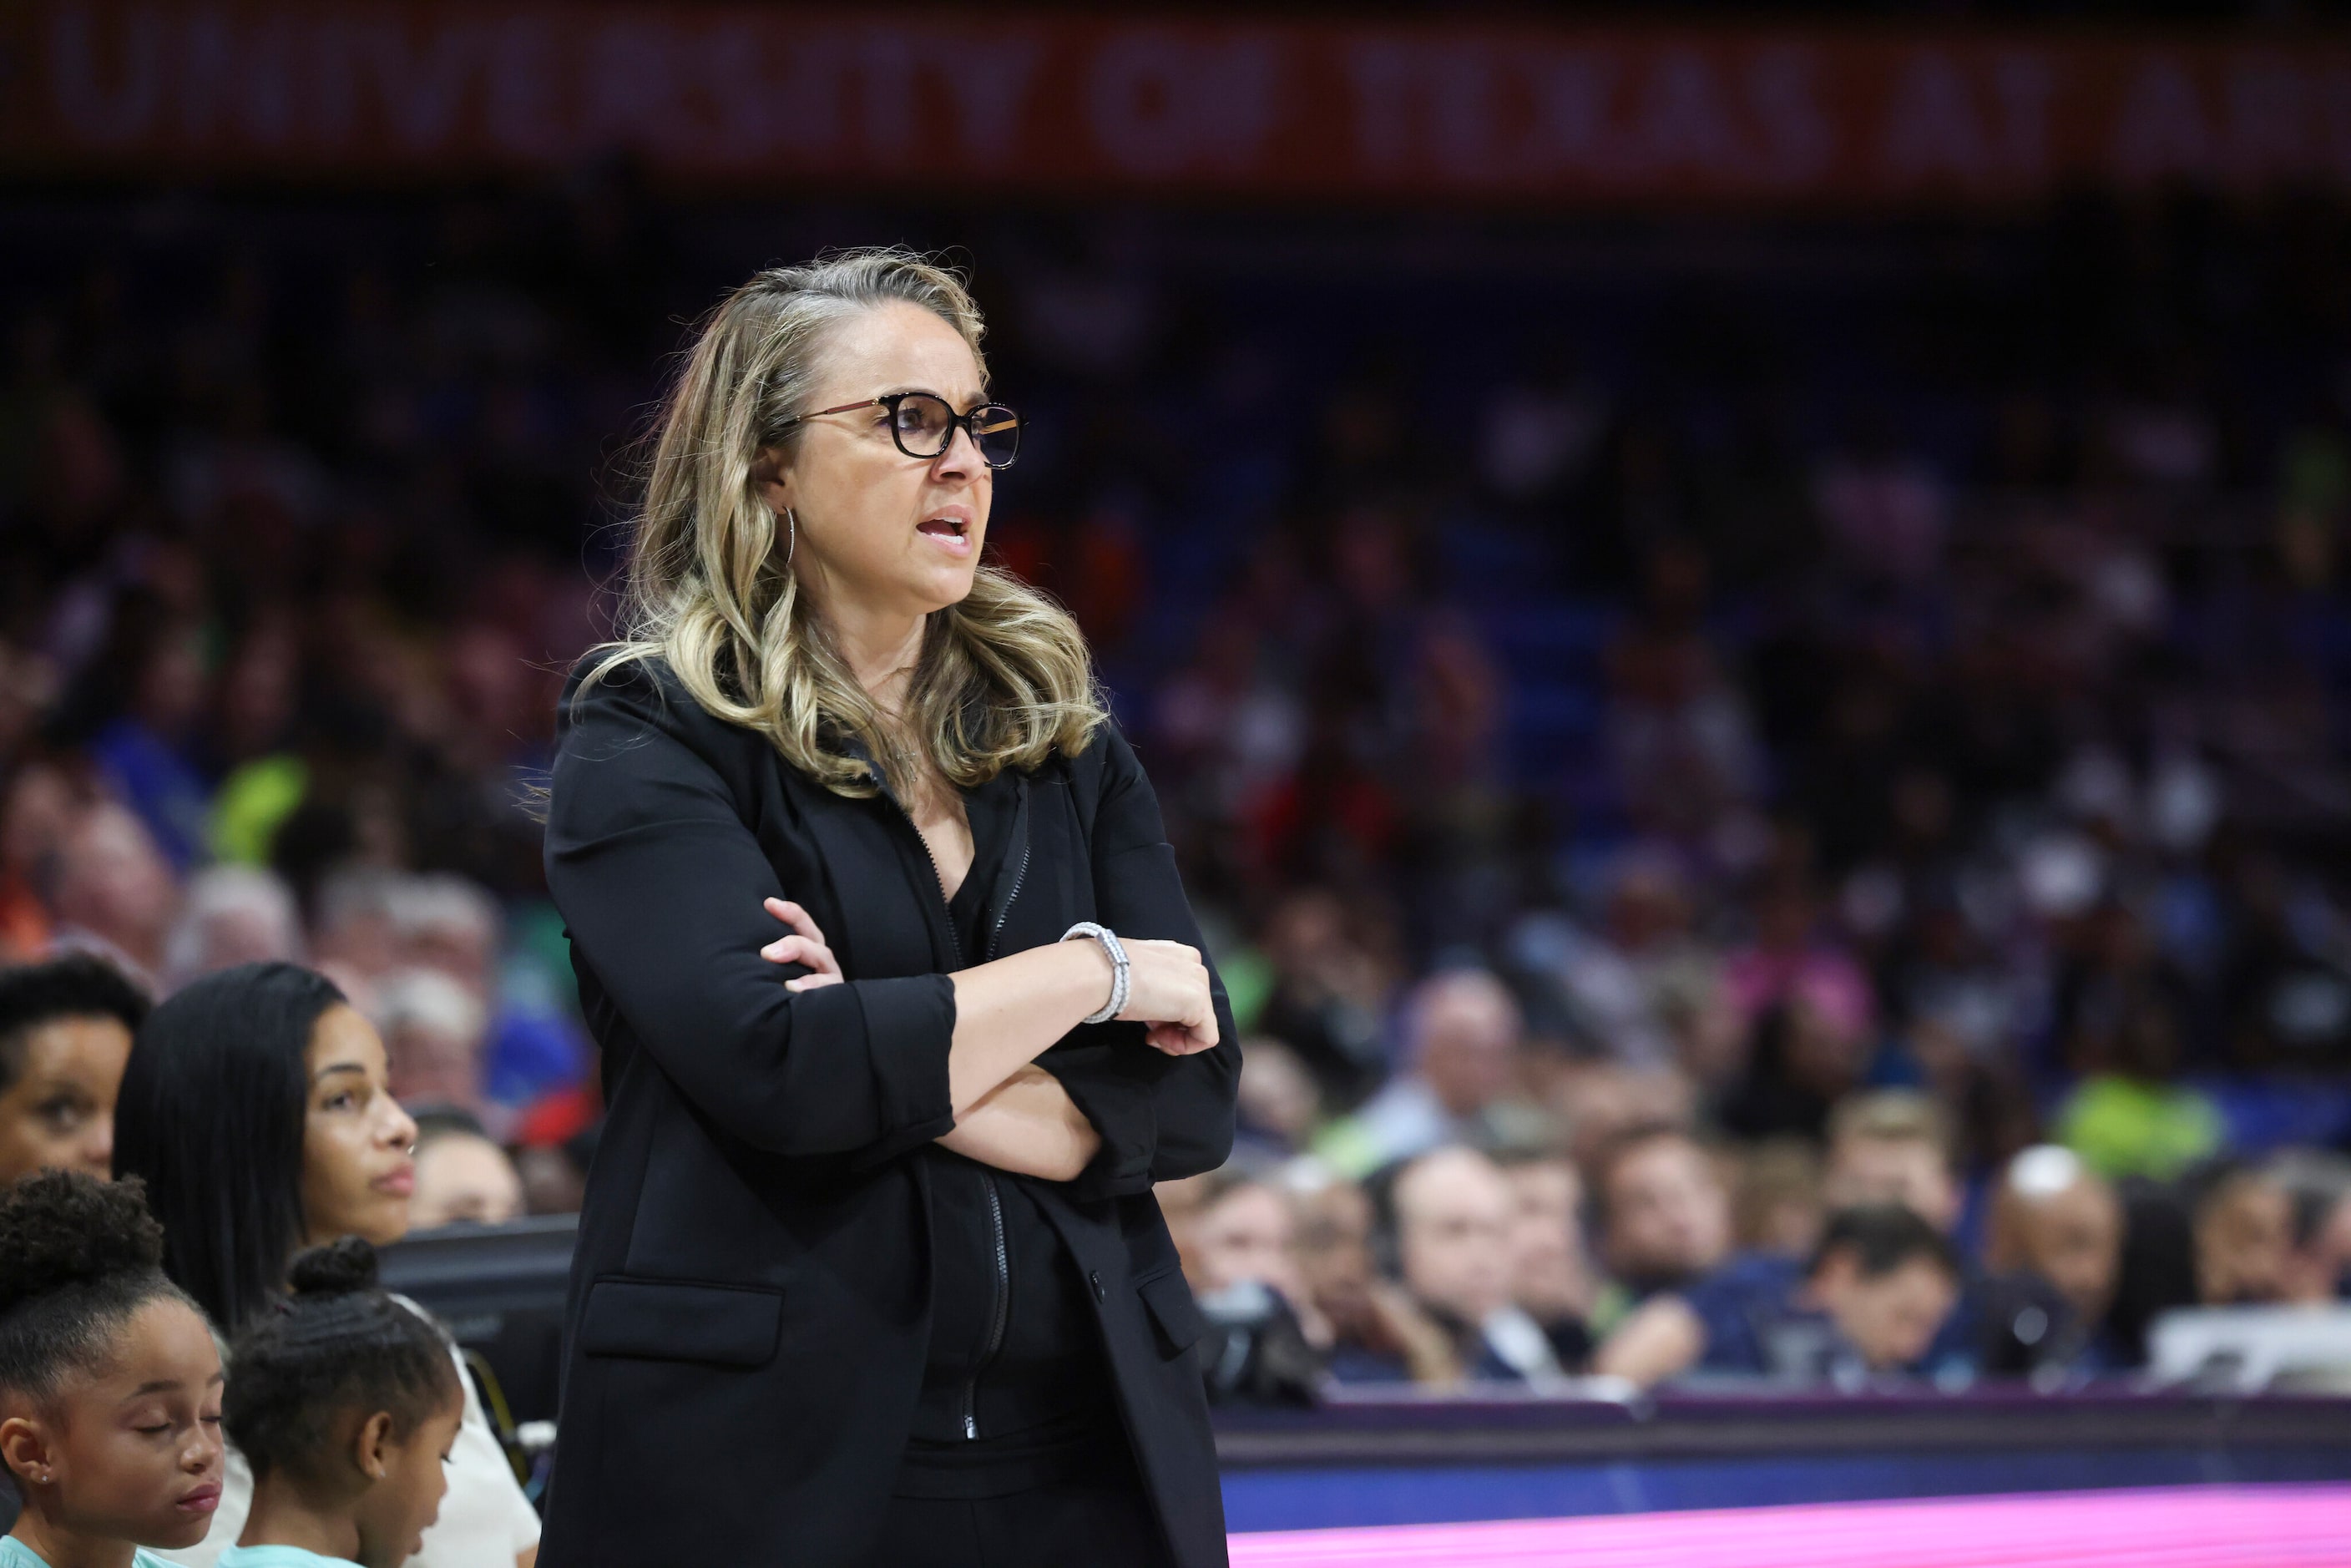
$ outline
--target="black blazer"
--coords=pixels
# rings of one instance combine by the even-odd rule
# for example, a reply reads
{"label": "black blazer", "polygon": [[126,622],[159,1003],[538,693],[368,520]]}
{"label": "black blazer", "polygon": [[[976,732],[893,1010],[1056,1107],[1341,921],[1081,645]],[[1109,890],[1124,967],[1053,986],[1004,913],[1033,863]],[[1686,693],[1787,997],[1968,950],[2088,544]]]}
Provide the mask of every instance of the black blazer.
{"label": "black blazer", "polygon": [[[660,664],[619,668],[574,703],[579,671],[566,689],[545,850],[549,887],[568,925],[586,1018],[601,1046],[609,1118],[590,1176],[569,1291],[559,1433],[542,1560],[551,1568],[662,1562],[864,1564],[876,1539],[919,1393],[928,1339],[927,1144],[952,1127],[946,1062],[955,1011],[951,981],[933,969],[929,903],[890,836],[915,831],[891,799],[844,799],[809,780],[757,734],[712,717]],[[1204,1329],[1150,1186],[1220,1166],[1229,1151],[1239,1050],[1220,982],[1217,1047],[1181,1060],[1151,1049],[1137,1024],[1080,1026],[1040,1058],[1102,1135],[1102,1152],[1076,1183],[1029,1182],[1092,1287],[1111,1371],[1138,1462],[1180,1568],[1226,1562],[1221,1496],[1195,1343]],[[1073,921],[1094,918],[1123,935],[1200,943],[1150,786],[1123,737],[1107,725],[1083,754],[1018,776],[1014,837],[989,904],[1002,954],[1058,940]],[[827,935],[849,983],[796,995],[758,949],[782,931],[760,903],[773,894],[802,903]]]}

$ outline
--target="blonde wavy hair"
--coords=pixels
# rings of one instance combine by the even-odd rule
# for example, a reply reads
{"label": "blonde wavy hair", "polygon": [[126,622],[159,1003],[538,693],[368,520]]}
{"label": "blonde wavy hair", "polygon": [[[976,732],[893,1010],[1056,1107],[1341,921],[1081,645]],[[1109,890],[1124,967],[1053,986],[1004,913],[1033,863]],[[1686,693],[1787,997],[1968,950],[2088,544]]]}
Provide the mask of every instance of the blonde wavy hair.
{"label": "blonde wavy hair", "polygon": [[908,250],[874,247],[827,255],[806,266],[766,269],[726,297],[707,318],[656,418],[626,573],[622,637],[604,645],[580,692],[627,663],[664,659],[696,702],[718,717],[764,734],[789,762],[840,795],[872,796],[882,781],[843,747],[850,737],[864,744],[893,787],[908,783],[894,765],[923,758],[957,787],[1082,750],[1107,716],[1082,634],[1072,618],[1051,600],[991,564],[979,565],[967,598],[930,614],[904,710],[891,723],[859,685],[778,545],[785,524],[758,496],[754,472],[762,450],[776,449],[788,465],[804,427],[790,423],[809,407],[830,329],[856,313],[898,300],[922,307],[954,327],[979,358],[984,321],[961,277]]}

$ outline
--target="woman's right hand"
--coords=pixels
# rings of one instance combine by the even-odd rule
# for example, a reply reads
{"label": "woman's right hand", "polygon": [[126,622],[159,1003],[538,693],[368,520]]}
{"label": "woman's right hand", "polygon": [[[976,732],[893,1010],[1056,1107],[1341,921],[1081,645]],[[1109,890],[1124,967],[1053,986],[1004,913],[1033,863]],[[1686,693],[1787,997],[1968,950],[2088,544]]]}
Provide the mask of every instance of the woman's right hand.
{"label": "woman's right hand", "polygon": [[1213,1009],[1207,967],[1198,950],[1183,943],[1149,939],[1122,939],[1129,959],[1129,993],[1126,1008],[1117,1016],[1122,1020],[1145,1022],[1150,1044],[1170,1055],[1184,1056],[1212,1049],[1218,1041],[1218,1027]]}

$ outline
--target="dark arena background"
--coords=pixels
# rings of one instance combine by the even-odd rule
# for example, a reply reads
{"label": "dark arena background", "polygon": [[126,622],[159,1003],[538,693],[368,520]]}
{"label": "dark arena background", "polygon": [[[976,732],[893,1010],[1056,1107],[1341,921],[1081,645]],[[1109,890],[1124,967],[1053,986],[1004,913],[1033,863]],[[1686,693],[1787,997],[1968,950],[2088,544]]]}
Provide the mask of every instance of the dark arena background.
{"label": "dark arena background", "polygon": [[[601,1107],[533,814],[563,671],[610,630],[642,434],[694,321],[754,269],[840,246],[903,242],[965,268],[987,317],[993,390],[1030,422],[997,498],[989,553],[1073,610],[1145,766],[1246,1038],[1240,1139],[1228,1168],[1160,1191],[1196,1298],[1238,1563],[2306,1564],[2351,1563],[2351,16],[2324,4],[1970,5],[804,9],[758,5],[23,4],[0,9],[0,962],[95,946],[162,992],[248,957],[298,956],[332,974],[384,1032],[396,1091],[426,1124],[415,1225],[387,1268],[455,1327],[521,1470],[544,1484],[569,1230]],[[1838,1216],[1898,1204],[1928,1236],[1882,1279],[1855,1262]],[[1927,1282],[1932,1343],[1903,1343],[1888,1281]],[[1641,1353],[1664,1312],[1697,1335],[1662,1361]]]}

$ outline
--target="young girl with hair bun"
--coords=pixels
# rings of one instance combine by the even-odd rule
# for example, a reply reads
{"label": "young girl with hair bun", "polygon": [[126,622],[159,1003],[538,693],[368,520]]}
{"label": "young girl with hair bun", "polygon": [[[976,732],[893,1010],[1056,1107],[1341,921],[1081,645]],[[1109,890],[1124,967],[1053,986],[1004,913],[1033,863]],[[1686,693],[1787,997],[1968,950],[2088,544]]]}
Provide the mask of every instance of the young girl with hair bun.
{"label": "young girl with hair bun", "polygon": [[0,1198],[0,1455],[24,1499],[16,1526],[0,1542],[0,1568],[168,1568],[141,1547],[183,1548],[204,1539],[222,1496],[221,1365],[206,1320],[162,1270],[162,1232],[147,1211],[139,1183],[105,1184],[84,1173],[46,1172],[25,1178]]}
{"label": "young girl with hair bun", "polygon": [[231,1359],[236,1372],[224,1410],[228,1434],[252,1468],[255,1492],[240,1541],[218,1559],[222,1568],[395,1568],[417,1552],[448,1488],[444,1469],[465,1413],[463,1394],[446,1341],[431,1322],[377,1287],[376,1253],[365,1240],[349,1238],[299,1254],[289,1270],[290,1294],[272,1311],[256,1317],[235,1341]]}

